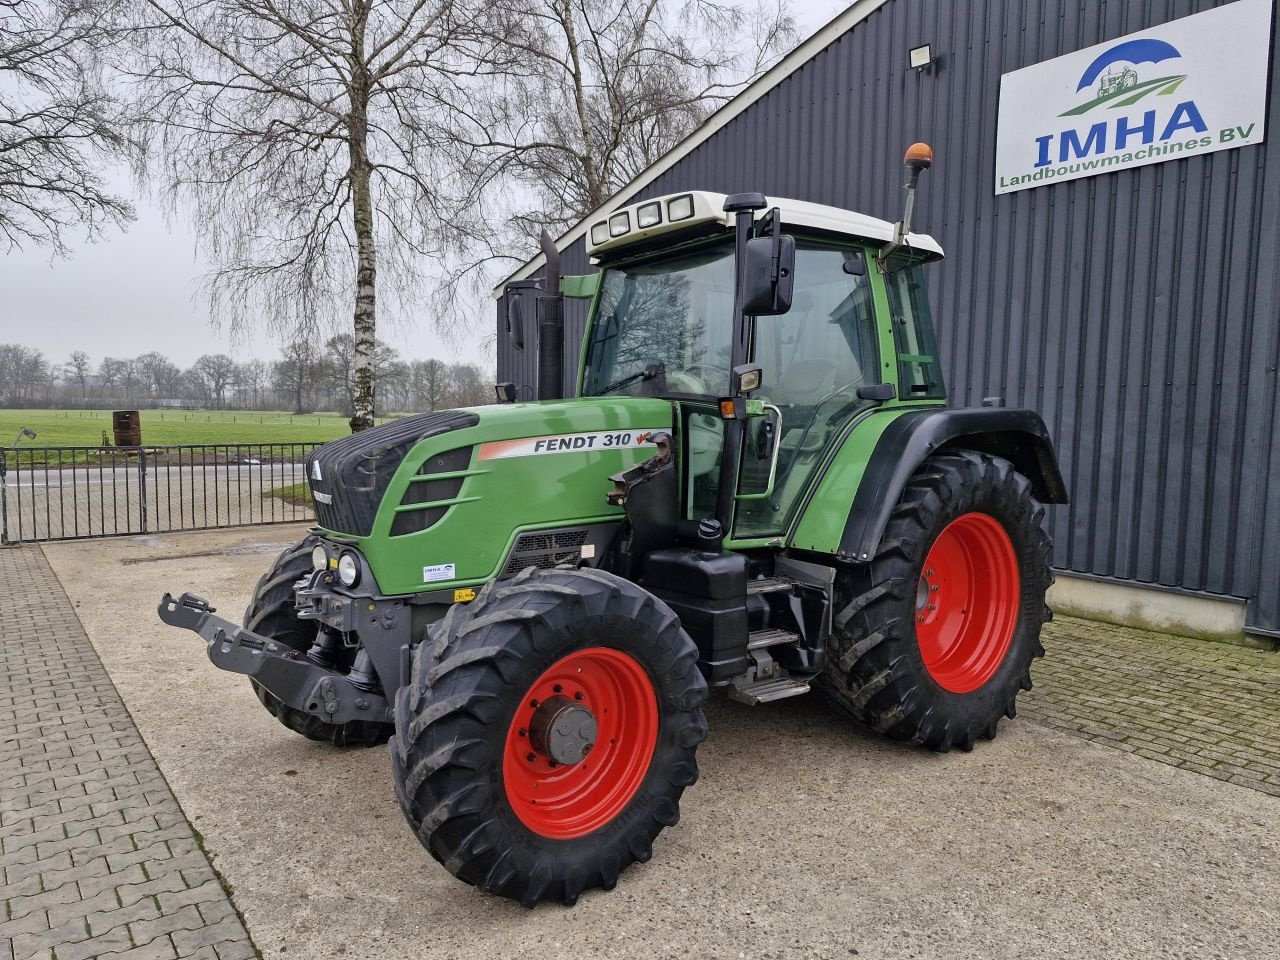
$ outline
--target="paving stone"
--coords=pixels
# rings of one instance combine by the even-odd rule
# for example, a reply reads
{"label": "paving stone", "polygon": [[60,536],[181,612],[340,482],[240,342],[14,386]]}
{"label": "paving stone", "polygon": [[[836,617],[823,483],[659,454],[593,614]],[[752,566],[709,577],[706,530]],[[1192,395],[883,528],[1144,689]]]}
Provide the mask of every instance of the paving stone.
{"label": "paving stone", "polygon": [[248,942],[243,927],[238,917],[232,916],[223,920],[191,930],[174,932],[171,936],[180,956],[185,956],[203,946],[219,946],[225,942],[230,943]]}
{"label": "paving stone", "polygon": [[161,910],[166,913],[175,912],[182,907],[193,904],[197,905],[211,901],[221,901],[226,902],[226,895],[220,883],[215,877],[193,887],[187,887],[177,892],[161,893],[157,895]]}
{"label": "paving stone", "polygon": [[[82,629],[62,589],[38,548],[0,549],[0,583],[23,583],[23,591],[0,598],[0,780],[6,786],[0,797],[0,960],[95,960],[106,957],[134,960],[172,960],[204,951],[210,960],[234,960],[255,955],[254,947]],[[171,934],[184,937],[181,949]]]}
{"label": "paving stone", "polygon": [[[177,960],[178,955],[168,936],[155,939],[151,943],[122,952],[102,954],[98,955],[98,960]],[[251,947],[248,956],[255,956]]]}
{"label": "paving stone", "polygon": [[147,899],[122,907],[118,907],[86,916],[83,922],[93,936],[98,936],[126,925],[141,921],[151,921],[160,917],[159,908],[153,900]]}
{"label": "paving stone", "polygon": [[1069,618],[1059,618],[1044,627],[1043,638],[1047,656],[1033,667],[1035,688],[1019,698],[1019,714],[1107,746],[1280,797],[1280,749],[1280,654]]}
{"label": "paving stone", "polygon": [[[173,934],[180,931],[189,933],[204,928],[211,928],[217,924],[209,924],[202,916],[197,907],[191,905],[182,908],[174,913],[129,923],[133,941],[137,944],[147,944],[158,936]],[[144,904],[151,906],[158,914],[153,901],[143,901],[138,907]]]}

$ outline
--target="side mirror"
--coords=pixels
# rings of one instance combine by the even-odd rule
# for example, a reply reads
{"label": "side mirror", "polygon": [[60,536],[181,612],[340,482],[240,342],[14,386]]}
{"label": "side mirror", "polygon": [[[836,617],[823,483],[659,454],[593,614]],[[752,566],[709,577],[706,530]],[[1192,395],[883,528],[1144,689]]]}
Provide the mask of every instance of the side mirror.
{"label": "side mirror", "polygon": [[541,288],[539,282],[535,280],[512,281],[504,290],[505,306],[505,332],[516,351],[523,351],[525,344],[525,311],[524,302],[526,294],[531,291],[535,297]]}
{"label": "side mirror", "polygon": [[524,339],[523,334],[524,326],[522,304],[522,297],[517,293],[509,295],[507,308],[506,329],[507,333],[511,338],[514,348],[519,351],[524,350]]}
{"label": "side mirror", "polygon": [[751,316],[768,316],[786,314],[791,308],[794,284],[795,242],[793,236],[776,234],[748,240],[745,247],[742,300],[744,314]]}

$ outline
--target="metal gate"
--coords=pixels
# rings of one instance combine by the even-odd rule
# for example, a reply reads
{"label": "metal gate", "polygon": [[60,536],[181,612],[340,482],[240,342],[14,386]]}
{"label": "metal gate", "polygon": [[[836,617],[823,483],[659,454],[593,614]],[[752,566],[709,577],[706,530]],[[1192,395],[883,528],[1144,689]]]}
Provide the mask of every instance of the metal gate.
{"label": "metal gate", "polygon": [[0,447],[0,544],[195,530],[310,520],[314,517],[305,481],[304,466],[306,455],[320,444],[306,443],[120,447]]}

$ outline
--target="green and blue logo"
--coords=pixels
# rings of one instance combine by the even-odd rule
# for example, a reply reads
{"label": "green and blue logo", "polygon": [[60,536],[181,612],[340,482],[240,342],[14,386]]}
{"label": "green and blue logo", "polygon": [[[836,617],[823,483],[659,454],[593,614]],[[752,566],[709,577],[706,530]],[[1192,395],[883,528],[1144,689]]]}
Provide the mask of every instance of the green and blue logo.
{"label": "green and blue logo", "polygon": [[1172,74],[1141,81],[1136,68],[1143,64],[1158,64],[1167,60],[1181,58],[1181,53],[1171,44],[1161,40],[1144,38],[1125,42],[1112,47],[1096,58],[1083,73],[1076,91],[1091,90],[1097,82],[1096,95],[1058,116],[1078,116],[1104,105],[1114,109],[1132,105],[1150,95],[1166,96],[1176,91],[1186,78],[1185,74]]}
{"label": "green and blue logo", "polygon": [[[1207,126],[1194,99],[1180,102],[1162,115],[1155,109],[1144,110],[1139,120],[1134,118],[1131,111],[1117,113],[1114,117],[1096,122],[1085,130],[1071,128],[1035,137],[1037,148],[1036,168],[1072,162],[1114,151],[1127,151],[1164,143],[1180,135],[1206,133]],[[1145,64],[1157,64],[1183,56],[1172,44],[1158,39],[1140,38],[1123,42],[1109,48],[1093,60],[1080,77],[1076,91],[1089,91],[1089,99],[1057,116],[1077,117],[1102,107],[1119,111],[1137,104],[1150,96],[1166,96],[1175,93],[1187,78],[1186,74],[1169,74],[1146,80],[1140,78],[1137,68]]]}

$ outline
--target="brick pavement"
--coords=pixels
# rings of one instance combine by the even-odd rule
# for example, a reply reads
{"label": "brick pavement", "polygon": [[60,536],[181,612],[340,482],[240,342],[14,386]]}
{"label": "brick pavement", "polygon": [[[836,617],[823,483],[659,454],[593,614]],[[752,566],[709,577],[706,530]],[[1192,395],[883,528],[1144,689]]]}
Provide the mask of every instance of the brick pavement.
{"label": "brick pavement", "polygon": [[1107,746],[1280,797],[1280,653],[1161,634],[1071,618],[1059,618],[1045,627],[1046,657],[1033,668],[1035,688],[1018,699],[1021,715]]}
{"label": "brick pavement", "polygon": [[38,547],[0,549],[0,725],[0,960],[87,960],[93,958],[243,960],[257,955],[247,932],[99,660],[63,590]]}

